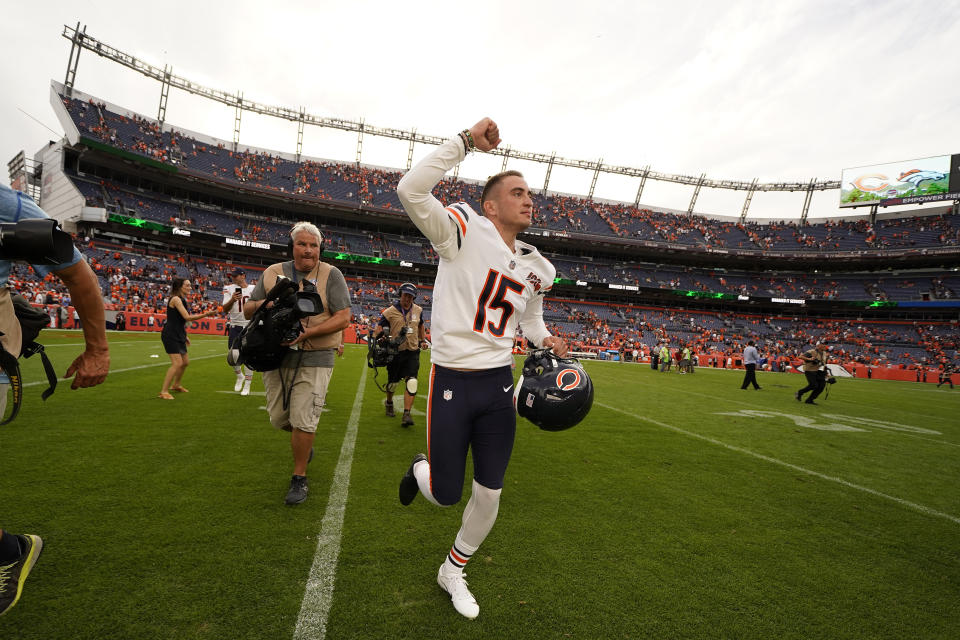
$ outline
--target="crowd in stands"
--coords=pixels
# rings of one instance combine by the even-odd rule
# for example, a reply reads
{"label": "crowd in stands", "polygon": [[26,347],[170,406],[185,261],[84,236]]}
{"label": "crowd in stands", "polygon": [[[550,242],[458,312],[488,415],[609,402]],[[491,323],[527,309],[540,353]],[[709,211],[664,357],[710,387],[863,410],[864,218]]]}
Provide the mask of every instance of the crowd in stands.
{"label": "crowd in stands", "polygon": [[[583,259],[573,260],[565,256],[548,255],[557,268],[559,277],[598,283],[620,283],[648,287],[763,296],[831,300],[881,300],[904,301],[918,299],[925,294],[931,299],[955,299],[960,288],[960,276],[936,272],[903,278],[893,275],[790,273],[783,274],[730,272],[708,269],[673,267]],[[238,238],[286,244],[290,222],[261,218],[208,208],[203,210],[162,199],[102,180],[93,182],[72,176],[89,204],[105,203],[116,211],[175,226],[208,231]],[[325,227],[325,250],[435,264],[438,256],[422,236],[406,236]],[[455,188],[458,183],[451,183],[445,188]]]}
{"label": "crowd in stands", "polygon": [[[957,364],[957,326],[937,325],[839,323],[783,318],[766,318],[566,302],[550,299],[545,307],[548,324],[582,350],[628,347],[647,349],[661,340],[689,345],[697,352],[738,353],[750,338],[770,358],[791,358],[815,339],[829,338],[836,357],[865,363],[915,366],[949,360]],[[572,235],[617,237],[682,247],[746,251],[865,252],[881,249],[923,249],[960,245],[960,216],[947,214],[880,220],[871,225],[866,218],[803,224],[797,221],[763,224],[680,213],[562,194],[536,194],[534,227]],[[288,194],[292,198],[323,200],[400,212],[395,188],[403,172],[351,163],[292,159],[260,150],[234,149],[230,143],[201,141],[136,114],[112,112],[103,102],[63,98],[62,102],[83,136],[220,182]],[[793,298],[843,300],[915,300],[922,295],[935,299],[954,299],[960,289],[960,276],[944,271],[876,274],[750,273],[549,255],[561,278],[681,290]],[[120,247],[89,243],[84,249],[101,282],[105,298],[112,309],[163,313],[170,280],[175,276],[190,277],[195,285],[188,304],[194,313],[218,307],[228,265],[172,253],[132,254]],[[70,176],[90,205],[167,224],[246,239],[285,244],[290,223],[151,193],[105,180],[74,174]],[[436,264],[437,255],[423,237],[325,227],[324,250]],[[356,326],[366,326],[396,294],[392,284],[352,278]],[[481,185],[447,176],[434,190],[442,202],[464,201],[479,210]],[[36,299],[60,301],[66,292],[55,281],[39,282],[23,267],[17,267],[10,281]],[[423,302],[429,317],[429,293]]]}
{"label": "crowd in stands", "polygon": [[[887,249],[923,249],[960,245],[960,215],[946,214],[879,220],[872,225],[866,218],[805,224],[795,221],[764,224],[661,211],[625,203],[610,203],[576,196],[555,194],[535,196],[534,226],[558,232],[618,237],[706,249],[736,249],[741,251],[860,252]],[[61,97],[64,105],[82,134],[125,150],[204,174],[212,178],[304,198],[331,200],[385,210],[402,210],[394,190],[403,172],[340,162],[295,161],[262,151],[226,149],[226,143],[205,143],[165,127],[162,132],[156,123],[136,114],[120,114],[109,111],[103,103]],[[474,183],[447,178],[438,185],[434,193],[444,202],[465,201],[479,209],[480,187]]]}
{"label": "crowd in stands", "polygon": [[647,308],[613,306],[548,300],[545,306],[545,318],[552,333],[564,336],[576,350],[637,349],[646,356],[657,344],[666,343],[673,348],[687,346],[695,353],[734,356],[741,354],[748,341],[754,340],[759,351],[771,361],[797,362],[800,354],[817,341],[826,341],[830,346],[831,360],[844,363],[853,362],[872,366],[935,367],[945,362],[960,363],[960,329],[956,324],[932,323],[887,323],[817,320],[736,314],[728,312],[709,313]]}
{"label": "crowd in stands", "polygon": [[[543,315],[552,333],[563,336],[579,351],[636,348],[645,355],[657,343],[688,346],[697,354],[739,355],[749,339],[755,341],[760,352],[770,359],[792,361],[815,340],[826,340],[831,346],[831,358],[841,362],[854,362],[878,366],[934,367],[945,361],[960,365],[960,328],[955,323],[861,322],[746,315],[727,312],[693,312],[636,306],[578,302],[547,298]],[[180,254],[151,251],[145,255],[99,242],[86,241],[83,250],[99,279],[108,310],[163,314],[173,277],[189,277],[195,286],[186,303],[192,314],[214,309],[221,306],[222,287],[229,281],[228,272],[237,265]],[[397,300],[399,282],[389,282],[373,277],[351,277],[347,280],[352,293],[355,328],[362,334],[384,307]],[[10,277],[11,286],[36,303],[69,308],[69,293],[56,277],[38,279],[28,265],[16,263]],[[430,284],[423,284],[417,301],[429,322],[432,292]],[[259,276],[257,268],[247,268],[248,281],[255,282]]]}

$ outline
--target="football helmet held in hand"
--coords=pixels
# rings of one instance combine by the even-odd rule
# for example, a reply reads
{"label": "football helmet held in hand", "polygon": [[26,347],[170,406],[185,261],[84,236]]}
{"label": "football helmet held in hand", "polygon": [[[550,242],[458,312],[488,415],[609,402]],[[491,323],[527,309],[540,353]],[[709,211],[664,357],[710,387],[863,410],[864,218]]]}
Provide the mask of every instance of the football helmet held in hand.
{"label": "football helmet held in hand", "polygon": [[594,392],[591,378],[575,358],[559,358],[548,349],[540,349],[532,352],[525,360],[521,376],[517,382],[514,394],[514,402],[518,415],[527,419],[542,429],[549,431],[561,431],[573,427],[585,418],[592,405]]}

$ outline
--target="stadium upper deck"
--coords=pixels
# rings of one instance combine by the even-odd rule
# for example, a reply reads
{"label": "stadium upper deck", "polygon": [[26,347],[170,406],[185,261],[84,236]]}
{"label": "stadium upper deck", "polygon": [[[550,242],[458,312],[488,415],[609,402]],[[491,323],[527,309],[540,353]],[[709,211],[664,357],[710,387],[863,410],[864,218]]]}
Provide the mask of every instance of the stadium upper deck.
{"label": "stadium upper deck", "polygon": [[[655,247],[707,252],[768,255],[774,252],[812,257],[835,255],[862,256],[887,253],[901,255],[937,253],[960,256],[960,215],[943,207],[934,215],[880,219],[871,224],[869,219],[826,221],[802,225],[791,221],[764,224],[675,213],[621,203],[604,202],[577,196],[547,193],[536,196],[537,211],[533,231],[562,236],[615,239]],[[346,163],[305,159],[298,162],[277,152],[233,150],[230,142],[189,135],[133,112],[111,109],[103,102],[75,91],[72,98],[58,96],[79,139],[135,154],[190,175],[302,201],[321,201],[398,213],[402,210],[394,189],[403,172]],[[468,181],[447,179],[438,186],[438,197],[446,201],[463,200],[478,207],[480,186]]]}

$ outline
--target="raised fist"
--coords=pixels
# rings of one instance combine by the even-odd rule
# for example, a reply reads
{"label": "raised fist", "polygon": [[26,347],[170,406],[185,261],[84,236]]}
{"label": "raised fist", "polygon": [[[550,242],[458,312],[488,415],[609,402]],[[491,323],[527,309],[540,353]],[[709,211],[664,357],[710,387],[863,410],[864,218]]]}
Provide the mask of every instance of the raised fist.
{"label": "raised fist", "polygon": [[472,136],[476,148],[481,151],[489,151],[497,147],[501,141],[498,128],[495,122],[489,118],[484,118],[469,129]]}

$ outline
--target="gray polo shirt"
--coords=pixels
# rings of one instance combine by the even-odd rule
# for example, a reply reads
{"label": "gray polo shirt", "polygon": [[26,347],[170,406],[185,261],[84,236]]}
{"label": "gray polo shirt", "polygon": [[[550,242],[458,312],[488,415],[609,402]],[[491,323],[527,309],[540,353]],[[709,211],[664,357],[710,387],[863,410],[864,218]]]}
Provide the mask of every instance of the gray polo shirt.
{"label": "gray polo shirt", "polygon": [[[331,314],[351,306],[350,293],[342,273],[335,267],[331,266],[327,281],[327,285],[325,295],[327,303],[327,309]],[[286,356],[281,366],[285,368],[292,368],[297,366],[299,358],[299,366],[310,367],[333,367],[335,362],[335,349],[323,349],[322,350],[308,351],[295,350]],[[260,277],[249,300],[254,301],[265,299],[267,293],[264,289],[264,278]],[[306,278],[311,273],[298,271],[295,276],[298,282]]]}

